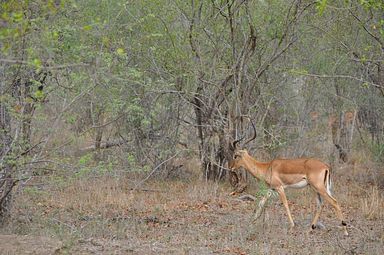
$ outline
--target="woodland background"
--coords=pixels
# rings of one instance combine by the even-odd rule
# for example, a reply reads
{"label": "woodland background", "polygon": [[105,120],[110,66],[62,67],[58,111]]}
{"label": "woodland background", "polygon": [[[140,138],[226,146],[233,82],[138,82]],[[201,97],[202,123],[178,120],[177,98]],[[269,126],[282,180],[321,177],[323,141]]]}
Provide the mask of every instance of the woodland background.
{"label": "woodland background", "polygon": [[[16,248],[9,243],[17,239],[36,254],[53,253],[46,244],[44,249],[38,244],[52,242],[52,249],[59,253],[112,253],[236,254],[309,252],[322,253],[380,253],[384,240],[383,214],[384,161],[384,1],[364,0],[307,1],[303,0],[82,0],[2,0],[0,4],[0,220],[2,224],[0,249],[10,254],[26,252],[22,246]],[[331,164],[334,170],[335,196],[339,198],[355,233],[348,239],[341,239],[336,227],[317,233],[318,238],[303,234],[307,228],[304,218],[311,214],[311,191],[291,193],[293,213],[301,224],[293,233],[287,233],[285,214],[276,198],[263,224],[251,230],[246,218],[252,213],[254,203],[241,201],[228,194],[233,191],[255,194],[263,188],[245,173],[237,175],[226,171],[226,164],[231,157],[230,141],[252,132],[247,116],[255,123],[258,137],[246,148],[260,160],[265,161],[278,157],[315,157]],[[331,208],[326,223],[335,225]],[[302,241],[314,242],[303,248]]]}

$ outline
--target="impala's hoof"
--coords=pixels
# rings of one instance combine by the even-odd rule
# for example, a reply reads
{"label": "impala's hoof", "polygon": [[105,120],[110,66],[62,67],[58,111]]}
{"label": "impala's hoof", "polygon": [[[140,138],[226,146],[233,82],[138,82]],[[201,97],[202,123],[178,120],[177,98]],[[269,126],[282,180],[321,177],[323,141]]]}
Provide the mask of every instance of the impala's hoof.
{"label": "impala's hoof", "polygon": [[341,224],[343,228],[344,232],[344,236],[348,236],[349,235],[347,231],[347,223],[344,221],[342,221],[342,224]]}
{"label": "impala's hoof", "polygon": [[323,223],[319,222],[315,223],[317,224],[312,224],[311,227],[311,229],[320,229],[324,230],[325,229],[325,225]]}

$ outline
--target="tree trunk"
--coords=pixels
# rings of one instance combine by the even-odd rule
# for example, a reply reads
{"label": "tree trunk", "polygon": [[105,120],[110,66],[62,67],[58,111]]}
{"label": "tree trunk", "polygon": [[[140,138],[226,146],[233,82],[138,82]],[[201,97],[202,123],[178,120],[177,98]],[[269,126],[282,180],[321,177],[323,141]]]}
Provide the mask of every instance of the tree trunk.
{"label": "tree trunk", "polygon": [[103,128],[104,121],[103,114],[103,110],[100,110],[97,112],[96,121],[95,125],[98,126],[94,129],[96,129],[95,134],[95,148],[98,152],[99,151],[101,147],[101,143],[103,135],[104,127]]}
{"label": "tree trunk", "polygon": [[0,141],[1,145],[0,156],[1,161],[0,176],[0,224],[4,223],[9,215],[9,211],[11,203],[12,189],[15,184],[12,174],[13,167],[11,158],[12,152],[11,122],[11,120],[7,106],[3,103],[0,102]]}
{"label": "tree trunk", "polygon": [[[213,120],[211,114],[207,114],[207,112],[212,113],[215,106],[212,106],[208,111],[202,103],[202,99],[200,95],[203,89],[202,84],[199,84],[195,95],[193,99],[194,110],[196,119],[196,123],[197,133],[199,144],[199,156],[202,163],[202,169],[203,175],[206,180],[212,180],[214,181],[222,179],[225,175],[225,170],[223,169],[223,165],[228,157],[226,154],[228,154],[228,146],[226,145],[226,141],[224,137],[224,124],[217,127],[210,127],[209,120]],[[219,140],[217,145],[216,138],[215,140],[217,134]]]}

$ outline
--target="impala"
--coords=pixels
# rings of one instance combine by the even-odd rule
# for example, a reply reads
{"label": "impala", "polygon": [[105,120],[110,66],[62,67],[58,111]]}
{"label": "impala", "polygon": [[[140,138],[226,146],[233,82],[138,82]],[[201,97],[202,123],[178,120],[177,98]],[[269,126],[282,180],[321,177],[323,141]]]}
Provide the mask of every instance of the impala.
{"label": "impala", "polygon": [[[285,188],[303,188],[309,185],[316,192],[317,208],[310,228],[315,229],[322,210],[323,199],[332,205],[336,212],[337,217],[340,221],[345,235],[348,235],[345,221],[340,207],[337,201],[331,194],[331,167],[317,159],[309,158],[285,159],[276,159],[269,162],[259,162],[248,154],[247,150],[238,148],[239,143],[244,137],[233,142],[234,153],[233,158],[228,164],[230,171],[236,171],[242,167],[249,172],[256,178],[265,182],[270,189],[277,192],[286,210],[291,227],[295,225],[290,211],[285,193]],[[258,209],[255,214],[254,219],[259,218],[266,202],[273,192],[268,191],[266,195],[260,200]],[[253,129],[254,133],[253,137],[246,141],[243,146],[256,138],[256,129],[252,121]]]}

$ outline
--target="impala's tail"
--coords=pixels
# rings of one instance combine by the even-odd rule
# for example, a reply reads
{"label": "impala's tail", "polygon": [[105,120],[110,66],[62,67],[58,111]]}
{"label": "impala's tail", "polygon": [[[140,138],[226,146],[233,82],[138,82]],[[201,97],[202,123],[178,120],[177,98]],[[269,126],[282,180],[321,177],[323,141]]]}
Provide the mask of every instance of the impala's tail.
{"label": "impala's tail", "polygon": [[324,181],[327,193],[332,197],[332,193],[331,191],[332,187],[331,176],[330,169],[327,169],[325,173]]}

